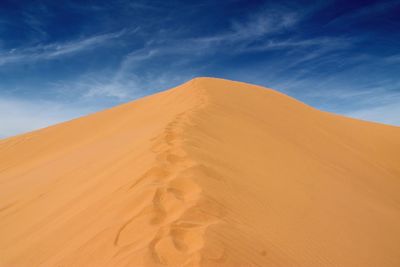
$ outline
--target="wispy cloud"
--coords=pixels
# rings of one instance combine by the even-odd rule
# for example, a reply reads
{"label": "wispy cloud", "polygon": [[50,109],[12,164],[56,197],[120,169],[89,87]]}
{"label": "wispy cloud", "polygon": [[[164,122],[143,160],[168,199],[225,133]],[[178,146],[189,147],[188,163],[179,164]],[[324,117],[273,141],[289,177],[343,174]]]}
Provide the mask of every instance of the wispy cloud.
{"label": "wispy cloud", "polygon": [[44,28],[44,23],[36,16],[28,12],[24,12],[22,15],[24,21],[32,31],[34,36],[33,40],[31,41],[38,41],[46,39],[48,36],[48,35]]}
{"label": "wispy cloud", "polygon": [[289,29],[297,24],[300,18],[300,15],[292,11],[288,12],[275,11],[265,11],[255,15],[250,16],[247,21],[243,22],[233,22],[232,26],[233,30],[231,39],[235,41],[236,40],[245,40],[257,38],[269,34],[280,32],[280,31]]}
{"label": "wispy cloud", "polygon": [[374,16],[382,16],[383,13],[390,9],[392,9],[400,6],[399,1],[395,0],[388,0],[386,1],[378,1],[377,3],[368,5],[364,5],[364,7],[358,9],[352,12],[347,13],[343,14],[345,15],[339,16],[334,19],[329,23],[330,25],[335,24],[341,24],[346,23],[347,26],[352,23],[361,21],[364,19],[368,19]]}
{"label": "wispy cloud", "polygon": [[[324,55],[332,51],[345,49],[352,45],[353,40],[349,38],[335,37],[304,37],[296,31],[298,24],[312,11],[308,10],[300,12],[285,9],[269,8],[240,19],[232,20],[229,29],[220,32],[212,35],[206,35],[194,37],[182,37],[175,32],[168,31],[167,36],[163,30],[159,36],[154,36],[146,42],[142,49],[135,50],[125,56],[123,65],[127,66],[141,63],[159,57],[170,55],[181,55],[186,57],[186,60],[198,58],[217,53],[220,55],[229,54],[240,54],[252,52],[265,52],[275,50],[287,50],[284,52],[308,52],[299,59],[298,55],[294,55],[292,65],[301,63]],[[310,48],[314,49],[311,51],[305,50]],[[169,38],[169,36],[174,36],[174,38]],[[288,36],[285,34],[292,33]]]}
{"label": "wispy cloud", "polygon": [[41,101],[25,100],[9,98],[0,98],[0,114],[7,114],[7,116],[2,116],[0,126],[0,138],[2,138],[48,126],[57,123],[81,116],[89,113],[93,111],[93,107],[89,107],[70,105],[63,103],[47,101]]}
{"label": "wispy cloud", "polygon": [[387,62],[390,63],[399,63],[400,61],[400,54],[395,54],[390,56],[389,56],[383,59]]}
{"label": "wispy cloud", "polygon": [[400,111],[399,107],[400,99],[399,84],[390,79],[378,81],[372,84],[368,81],[355,83],[350,80],[344,81],[345,77],[339,76],[320,79],[318,83],[317,79],[289,79],[285,82],[281,84],[277,83],[276,86],[280,89],[286,89],[285,92],[313,106],[323,110],[341,114],[356,118],[400,126]]}
{"label": "wispy cloud", "polygon": [[175,86],[194,77],[194,74],[189,75],[186,73],[177,73],[173,70],[169,71],[167,70],[156,76],[152,72],[136,75],[132,68],[139,67],[134,64],[122,62],[121,66],[114,72],[100,72],[88,73],[69,81],[62,81],[52,82],[47,85],[58,95],[60,99],[74,99],[79,102],[92,104],[98,102],[104,102],[108,105],[114,105],[139,98],[151,93],[164,90]]}
{"label": "wispy cloud", "polygon": [[92,78],[85,82],[84,84],[86,88],[82,97],[87,98],[106,97],[115,98],[119,100],[127,100],[132,99],[138,97],[138,93],[140,92],[138,84],[132,73],[132,77],[125,79],[121,78],[119,79],[114,76],[108,81],[103,80],[105,79]]}
{"label": "wispy cloud", "polygon": [[[219,53],[223,54],[228,52],[226,46],[230,46],[229,53],[241,53],[259,50],[269,50],[283,48],[290,48],[322,44],[323,40],[295,40],[289,39],[283,40],[271,38],[269,42],[261,42],[262,39],[284,31],[292,29],[301,20],[302,15],[291,11],[280,11],[273,9],[260,12],[239,20],[233,20],[229,29],[213,35],[206,35],[194,37],[179,36],[179,30],[161,30],[145,41],[143,48],[134,50],[127,54],[122,61],[120,69],[118,69],[117,73],[123,73],[129,68],[145,61],[164,56],[173,55],[180,55],[185,56],[187,60],[208,55],[214,53]],[[255,46],[249,46],[255,41],[261,41]]]}
{"label": "wispy cloud", "polygon": [[255,52],[259,51],[280,50],[286,50],[293,53],[292,54],[294,57],[293,52],[304,51],[302,50],[312,48],[312,52],[307,50],[307,55],[302,57],[295,62],[300,63],[306,61],[316,58],[328,52],[342,50],[350,47],[355,41],[349,38],[337,37],[319,37],[317,38],[294,38],[286,39],[270,39],[252,46],[247,47],[243,52]]}
{"label": "wispy cloud", "polygon": [[151,73],[148,75],[143,75],[139,76],[121,67],[117,72],[111,75],[110,79],[106,80],[98,75],[82,80],[77,83],[80,85],[73,85],[74,88],[80,88],[79,91],[82,92],[82,99],[87,100],[103,98],[111,98],[118,102],[133,100],[155,92],[164,90],[175,86],[194,77],[191,75],[179,74],[172,71],[168,73],[168,71],[161,73],[156,77]]}
{"label": "wispy cloud", "polygon": [[395,101],[394,103],[389,103],[389,104],[372,107],[369,107],[345,113],[345,115],[355,118],[365,120],[378,122],[391,125],[395,125],[400,126],[400,107],[399,102]]}
{"label": "wispy cloud", "polygon": [[123,101],[131,100],[140,96],[137,83],[135,81],[134,75],[128,79],[114,80],[114,73],[108,71],[106,72],[99,72],[87,73],[69,80],[61,80],[50,82],[45,86],[52,90],[59,99],[71,99],[80,102],[85,102],[95,100],[109,100],[106,102],[117,104]]}
{"label": "wispy cloud", "polygon": [[300,19],[300,15],[294,12],[286,12],[274,10],[264,10],[264,11],[250,16],[242,21],[232,21],[230,30],[216,35],[193,38],[190,41],[207,47],[219,45],[234,44],[242,42],[248,43],[275,33],[290,29],[296,25]]}
{"label": "wispy cloud", "polygon": [[54,43],[42,45],[37,45],[32,47],[18,48],[13,49],[4,52],[0,52],[0,66],[12,63],[30,62],[34,61],[55,59],[60,57],[77,53],[103,45],[112,40],[120,37],[128,33],[126,29],[116,32],[97,35],[92,36],[71,41],[60,43]]}

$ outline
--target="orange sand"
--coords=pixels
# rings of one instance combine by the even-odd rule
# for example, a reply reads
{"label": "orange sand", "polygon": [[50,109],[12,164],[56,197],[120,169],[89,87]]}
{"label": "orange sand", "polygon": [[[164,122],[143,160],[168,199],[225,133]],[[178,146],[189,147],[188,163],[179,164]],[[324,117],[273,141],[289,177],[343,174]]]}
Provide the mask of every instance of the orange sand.
{"label": "orange sand", "polygon": [[176,88],[95,114],[27,134],[0,140],[0,267],[55,266],[206,266],[359,267],[400,267],[400,128],[351,119],[319,111],[275,91],[243,83],[209,78],[198,78]]}

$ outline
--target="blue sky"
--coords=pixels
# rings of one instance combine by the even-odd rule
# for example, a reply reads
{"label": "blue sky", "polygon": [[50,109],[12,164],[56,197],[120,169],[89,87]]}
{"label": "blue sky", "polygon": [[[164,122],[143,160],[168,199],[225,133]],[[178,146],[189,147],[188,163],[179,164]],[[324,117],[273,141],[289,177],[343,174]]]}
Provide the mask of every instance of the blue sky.
{"label": "blue sky", "polygon": [[212,76],[253,83],[276,89],[320,109],[364,119],[400,126],[400,1],[256,1],[232,0],[176,1],[148,0],[131,1],[125,0],[103,1],[1,0],[0,5],[0,138],[35,129],[103,109],[178,85],[196,76]]}

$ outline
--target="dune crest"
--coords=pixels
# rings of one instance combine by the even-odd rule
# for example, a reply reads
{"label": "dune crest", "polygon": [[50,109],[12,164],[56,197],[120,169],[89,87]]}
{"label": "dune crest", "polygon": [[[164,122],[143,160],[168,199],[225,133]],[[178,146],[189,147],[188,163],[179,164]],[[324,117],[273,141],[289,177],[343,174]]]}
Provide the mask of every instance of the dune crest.
{"label": "dune crest", "polygon": [[281,266],[400,266],[400,132],[400,128],[356,120],[319,111],[273,90],[243,83],[211,78],[197,78],[173,89],[104,111],[27,134],[0,140],[0,266]]}

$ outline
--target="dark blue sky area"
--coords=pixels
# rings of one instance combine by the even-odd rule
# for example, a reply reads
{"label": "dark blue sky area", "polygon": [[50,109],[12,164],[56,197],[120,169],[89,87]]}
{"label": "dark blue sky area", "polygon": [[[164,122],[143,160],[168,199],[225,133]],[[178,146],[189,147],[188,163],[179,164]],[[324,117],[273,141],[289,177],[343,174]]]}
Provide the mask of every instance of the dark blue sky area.
{"label": "dark blue sky area", "polygon": [[1,0],[0,5],[0,136],[8,136],[68,119],[175,86],[197,76],[211,76],[243,81],[270,87],[295,97],[317,108],[369,120],[400,125],[400,1],[244,1],[236,0],[214,1],[65,1]]}

